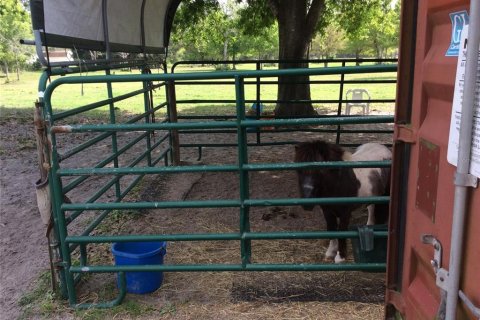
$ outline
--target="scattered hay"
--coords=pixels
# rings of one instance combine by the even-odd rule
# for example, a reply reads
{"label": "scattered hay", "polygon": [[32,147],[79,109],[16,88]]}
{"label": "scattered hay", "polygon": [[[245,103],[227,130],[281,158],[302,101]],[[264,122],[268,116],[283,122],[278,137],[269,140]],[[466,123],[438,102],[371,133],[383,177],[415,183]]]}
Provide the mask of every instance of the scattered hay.
{"label": "scattered hay", "polygon": [[[273,319],[382,319],[384,312],[385,275],[381,273],[347,272],[165,272],[163,286],[153,294],[141,295],[128,294],[126,300],[148,305],[151,311],[142,315],[142,319]],[[190,208],[184,209],[144,210],[105,232],[108,234],[175,234],[198,233],[226,233],[239,232],[240,221],[238,208]],[[196,200],[237,199],[239,194],[237,173],[224,173],[206,172],[202,173],[163,174],[145,177],[137,198],[128,201]],[[237,264],[241,262],[239,241],[169,241],[164,264]],[[318,263],[323,261],[328,240],[313,240],[298,239],[290,240],[252,241],[252,263]],[[319,209],[307,212],[297,207],[266,207],[250,208],[250,228],[256,232],[281,231],[315,231],[325,229],[325,222]],[[250,198],[285,198],[298,196],[295,172],[289,171],[274,171],[270,172],[251,172],[250,177]],[[292,146],[270,148],[252,148],[249,152],[249,161],[253,163],[291,162]],[[202,162],[206,164],[218,164],[235,163],[237,155],[234,149],[217,148],[213,150],[204,150]],[[109,264],[113,262],[106,254],[109,247],[103,247],[95,262]],[[365,212],[357,211],[351,224],[364,223],[366,216]],[[196,159],[195,149],[183,152],[182,157],[189,161]],[[82,286],[88,291],[99,292],[101,283]],[[82,288],[80,295],[83,301],[96,301],[99,297],[84,294]],[[110,276],[107,293],[115,292],[114,281]],[[229,137],[223,137],[215,142],[224,142]],[[349,263],[353,255],[350,247],[349,252]]]}

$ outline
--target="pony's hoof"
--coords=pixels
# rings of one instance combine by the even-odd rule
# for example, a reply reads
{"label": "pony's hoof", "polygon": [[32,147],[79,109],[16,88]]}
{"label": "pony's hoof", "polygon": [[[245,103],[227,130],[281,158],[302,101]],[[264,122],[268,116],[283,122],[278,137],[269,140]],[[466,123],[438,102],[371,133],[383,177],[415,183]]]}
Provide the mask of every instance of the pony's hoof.
{"label": "pony's hoof", "polygon": [[334,259],[335,263],[343,263],[345,262],[345,258],[342,258],[339,253],[338,251]]}
{"label": "pony's hoof", "polygon": [[333,239],[331,240],[330,240],[328,249],[327,250],[325,253],[326,258],[333,261],[338,251],[338,241],[337,239]]}
{"label": "pony's hoof", "polygon": [[335,255],[331,255],[327,253],[329,252],[325,253],[325,259],[323,260],[327,261],[331,261],[335,259]]}

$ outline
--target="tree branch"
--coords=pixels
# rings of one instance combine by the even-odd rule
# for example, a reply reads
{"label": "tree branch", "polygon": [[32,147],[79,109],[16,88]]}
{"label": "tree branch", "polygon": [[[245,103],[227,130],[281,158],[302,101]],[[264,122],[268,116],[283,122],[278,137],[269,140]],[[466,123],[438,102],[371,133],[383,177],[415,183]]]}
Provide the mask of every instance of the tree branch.
{"label": "tree branch", "polygon": [[325,10],[325,0],[313,0],[307,14],[306,23],[306,32],[305,36],[306,36],[308,42],[312,40],[314,33],[316,27],[318,23],[323,15],[323,11]]}

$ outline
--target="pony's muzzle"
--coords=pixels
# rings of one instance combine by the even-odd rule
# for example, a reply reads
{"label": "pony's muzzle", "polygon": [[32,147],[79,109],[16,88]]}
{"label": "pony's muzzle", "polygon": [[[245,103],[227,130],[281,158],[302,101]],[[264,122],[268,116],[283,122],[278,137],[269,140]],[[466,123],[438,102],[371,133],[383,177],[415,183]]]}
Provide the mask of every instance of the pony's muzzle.
{"label": "pony's muzzle", "polygon": [[[302,189],[303,197],[306,198],[312,198],[313,196],[313,188],[314,190],[313,184],[309,183],[305,183],[302,185]],[[312,211],[314,206],[316,205],[310,204],[306,204],[302,205],[303,210],[310,211]]]}
{"label": "pony's muzzle", "polygon": [[306,198],[312,198],[313,196],[314,187],[312,183],[305,183],[302,185],[302,189],[303,197]]}
{"label": "pony's muzzle", "polygon": [[[314,190],[313,179],[310,177],[306,177],[302,186],[302,194],[303,198],[312,198],[314,194]],[[308,204],[304,204],[303,206],[302,204],[302,208],[307,211],[312,211],[315,205]]]}

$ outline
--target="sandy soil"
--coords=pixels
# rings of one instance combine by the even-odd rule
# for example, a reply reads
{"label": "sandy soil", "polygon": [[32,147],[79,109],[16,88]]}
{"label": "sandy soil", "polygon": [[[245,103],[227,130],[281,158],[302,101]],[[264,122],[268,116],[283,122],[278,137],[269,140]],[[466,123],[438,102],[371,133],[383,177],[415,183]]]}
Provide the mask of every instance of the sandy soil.
{"label": "sandy soil", "polygon": [[20,123],[15,120],[3,120],[0,128],[1,146],[0,165],[1,169],[0,184],[0,280],[1,287],[0,294],[0,319],[15,319],[19,314],[19,308],[17,302],[20,297],[37,277],[40,271],[48,268],[49,264],[45,231],[37,209],[35,194],[35,183],[38,173],[35,142],[33,132],[33,124]]}
{"label": "sandy soil", "polygon": [[[18,121],[14,118],[2,118],[0,129],[1,144],[0,153],[1,168],[0,219],[0,319],[16,319],[20,313],[18,299],[30,289],[34,280],[49,267],[45,229],[37,210],[34,183],[38,179],[37,158],[32,124],[28,121]],[[313,283],[322,283],[323,280],[312,274],[300,279],[294,274],[286,276],[282,272],[282,282],[272,281],[278,278],[278,274],[268,278],[256,276],[234,276],[230,273],[210,274],[210,278],[195,282],[199,279],[198,274],[186,273],[171,273],[166,277],[164,290],[152,296],[169,302],[176,301],[199,303],[215,300],[236,301],[235,305],[228,310],[232,319],[242,315],[237,311],[247,301],[258,303],[262,301],[273,302],[291,297],[305,296],[292,301],[325,301],[325,292],[321,291],[315,294]],[[176,179],[160,175],[147,178],[141,196],[145,200],[186,199],[232,199],[238,197],[238,185],[234,174],[196,173],[179,175]],[[124,226],[128,232],[157,233],[196,232],[231,232],[238,227],[238,209],[198,209],[187,212],[179,210],[166,210],[165,214],[151,211],[141,217],[141,221],[134,225]],[[278,208],[268,207],[251,209],[251,227],[253,231],[317,230],[325,225],[319,211],[307,212],[297,207]],[[238,262],[238,244],[232,245],[222,241],[202,246],[193,246],[191,242],[177,242],[169,244],[166,263],[199,263]],[[322,248],[318,241],[305,241],[300,245],[289,246],[259,242],[253,249],[253,262],[268,262],[278,259],[279,263],[292,262],[309,262],[322,260]],[[280,172],[258,172],[250,175],[251,198],[282,198],[298,196],[294,172]],[[292,157],[291,145],[286,147],[252,148],[249,154],[249,162],[290,162]],[[236,148],[206,148],[201,163],[206,164],[232,163],[236,161]],[[204,285],[222,277],[228,284],[228,289],[205,295]],[[315,137],[315,135],[302,133],[279,135],[266,135],[265,139],[272,141],[276,139],[303,140]],[[186,150],[181,158],[190,163],[197,163],[195,150]],[[382,298],[382,281],[376,283],[376,300],[367,302],[379,302]],[[90,155],[69,165],[88,164],[96,159]],[[212,139],[216,142],[236,139],[223,136]],[[362,140],[376,140],[375,136],[356,136]],[[186,313],[183,318],[198,317],[202,318],[202,314],[193,315]],[[212,303],[212,310],[222,307]],[[72,194],[72,200],[76,201],[81,199]],[[90,188],[88,183],[79,190]],[[352,288],[349,294],[358,295]],[[63,141],[67,145],[75,141]],[[189,252],[186,256],[178,252]],[[295,284],[287,287],[284,283]],[[187,139],[196,139],[189,135]],[[337,301],[346,301],[343,297]],[[105,154],[97,150],[99,155]]]}

